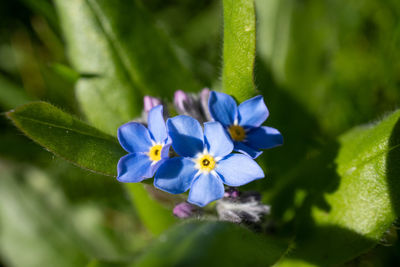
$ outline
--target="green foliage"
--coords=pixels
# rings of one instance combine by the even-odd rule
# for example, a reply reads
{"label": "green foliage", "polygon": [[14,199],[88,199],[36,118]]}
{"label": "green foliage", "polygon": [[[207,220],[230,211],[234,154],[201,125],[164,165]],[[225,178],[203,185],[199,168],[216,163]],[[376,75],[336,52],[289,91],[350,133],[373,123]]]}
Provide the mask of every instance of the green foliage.
{"label": "green foliage", "polygon": [[[130,0],[115,1],[99,0],[39,1],[24,0],[0,2],[0,107],[2,111],[15,108],[6,114],[18,128],[44,148],[82,168],[106,175],[88,174],[73,166],[49,158],[49,154],[19,133],[4,118],[0,119],[0,265],[27,266],[226,266],[341,266],[399,266],[398,242],[391,248],[380,246],[394,244],[397,238],[395,222],[400,213],[400,167],[400,111],[396,111],[377,123],[352,127],[382,117],[400,104],[399,77],[400,6],[397,0],[352,2],[347,1],[253,0],[194,1]],[[144,184],[122,184],[107,176],[115,176],[117,161],[126,153],[115,138],[118,127],[140,115],[143,96],[147,94],[170,101],[175,90],[198,91],[204,85],[212,85],[211,89],[222,90],[241,101],[253,96],[258,88],[264,96],[271,115],[266,124],[281,130],[285,140],[285,146],[266,151],[258,160],[268,177],[248,185],[244,189],[262,192],[263,201],[271,205],[272,213],[265,225],[249,229],[228,223],[216,222],[208,218],[214,207],[205,208],[204,220],[178,223],[172,214],[172,205],[182,201]],[[222,89],[219,73],[222,58]],[[30,100],[46,101],[26,104]],[[86,118],[88,123],[76,119]]]}
{"label": "green foliage", "polygon": [[[69,45],[69,53],[72,63],[79,73],[88,75],[79,80],[76,86],[78,100],[84,112],[91,124],[108,133],[115,135],[117,128],[140,113],[143,94],[150,94],[161,97],[171,96],[173,91],[180,88],[189,90],[193,90],[200,87],[179,60],[169,40],[155,24],[150,16],[138,1],[119,1],[115,3],[107,1],[75,0],[73,1],[56,1],[56,5],[61,18],[62,25]],[[141,185],[129,187],[133,202],[138,209],[143,221],[152,233],[158,234],[174,221],[172,215],[156,202],[146,195]],[[106,166],[113,166],[115,172],[116,161],[111,158]],[[121,12],[129,15],[122,17]],[[147,59],[151,56],[152,60]]]}
{"label": "green foliage", "polygon": [[230,223],[216,222],[203,222],[195,221],[177,225],[166,233],[152,246],[145,253],[135,264],[135,266],[203,266],[207,265],[214,266],[269,266],[275,263],[287,249],[287,245],[284,242],[275,240],[264,236],[257,235],[242,227]]}
{"label": "green foliage", "polygon": [[[400,96],[398,88],[399,79],[396,73],[399,66],[400,54],[398,50],[400,30],[397,19],[400,13],[399,1],[390,1],[382,2],[370,0],[363,3],[344,1],[325,1],[311,0],[306,2],[295,0],[272,0],[267,3],[256,1],[260,24],[258,30],[258,48],[260,57],[270,68],[282,91],[296,100],[303,108],[317,119],[325,133],[334,136],[355,125],[366,122],[396,107]],[[267,93],[272,91],[268,88],[264,87]]]}
{"label": "green foliage", "polygon": [[91,0],[74,0],[72,1],[56,1],[57,7],[68,44],[70,58],[75,68],[82,74],[88,74],[89,77],[81,78],[77,84],[77,96],[84,113],[93,125],[115,136],[118,127],[138,115],[141,108],[141,102],[143,94],[150,94],[161,97],[171,97],[173,91],[178,89],[195,90],[201,87],[180,61],[167,37],[155,24],[146,10],[136,1],[120,1],[116,2]]}
{"label": "green foliage", "polygon": [[2,174],[0,181],[0,223],[1,227],[0,244],[0,250],[2,258],[7,265],[18,266],[84,266],[92,257],[112,260],[123,259],[125,251],[120,248],[119,240],[114,240],[104,225],[105,219],[98,210],[98,206],[91,204],[70,205],[60,187],[58,187],[53,178],[58,175],[50,176],[37,168],[0,163],[0,170]]}
{"label": "green foliage", "polygon": [[[15,182],[16,177],[12,177],[12,173],[1,165],[2,177],[0,184],[1,195],[0,214],[2,230],[2,234],[0,240],[0,246],[3,254],[5,254],[5,259],[15,266],[41,266],[48,265],[71,266],[74,264],[83,264],[87,261],[86,257],[68,236],[71,232],[71,229],[65,228],[60,225],[62,221],[60,212],[54,215],[54,206],[50,211],[48,206],[36,195],[20,183]],[[46,219],[36,220],[31,225],[30,220],[40,215],[43,209],[48,210]],[[66,256],[65,261],[58,261],[62,256]],[[19,253],[29,253],[22,257],[18,256]],[[24,233],[20,229],[25,229]]]}
{"label": "green foliage", "polygon": [[224,42],[223,57],[224,61],[223,66],[223,91],[234,96],[240,101],[245,100],[255,94],[255,88],[253,80],[253,73],[256,47],[255,46],[255,9],[253,0],[224,0]]}
{"label": "green foliage", "polygon": [[297,230],[298,234],[295,248],[288,261],[282,261],[284,266],[294,264],[293,259],[311,262],[317,265],[328,264],[339,264],[347,261],[375,246],[381,239],[394,222],[399,214],[400,200],[397,193],[400,188],[400,183],[397,178],[399,174],[396,164],[400,159],[400,111],[396,111],[376,125],[369,125],[358,127],[341,136],[339,140],[340,147],[335,161],[337,174],[313,178],[317,180],[324,180],[326,184],[317,189],[330,192],[323,195],[324,205],[318,204],[318,193],[301,207],[302,215]]}
{"label": "green foliage", "polygon": [[110,134],[115,135],[118,127],[124,123],[130,120],[139,113],[141,97],[140,91],[135,87],[126,72],[119,56],[113,48],[109,36],[104,34],[104,30],[99,24],[96,16],[86,2],[81,0],[74,0],[72,1],[55,1],[60,18],[65,37],[68,44],[68,54],[73,66],[79,73],[84,75],[76,85],[76,93],[77,99],[83,112],[91,124],[98,128],[103,130]]}
{"label": "green foliage", "polygon": [[115,138],[104,133],[90,126],[55,107],[45,102],[35,102],[21,106],[7,113],[7,115],[15,124],[19,128],[28,136],[47,149],[57,155],[83,168],[106,175],[112,176],[116,176],[116,165],[120,157],[126,154]]}

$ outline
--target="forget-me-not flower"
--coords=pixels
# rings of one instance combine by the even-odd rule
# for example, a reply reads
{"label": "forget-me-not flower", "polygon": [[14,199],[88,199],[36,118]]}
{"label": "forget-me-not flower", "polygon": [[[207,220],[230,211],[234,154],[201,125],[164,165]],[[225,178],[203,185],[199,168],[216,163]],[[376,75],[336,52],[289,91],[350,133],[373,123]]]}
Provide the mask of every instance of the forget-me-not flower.
{"label": "forget-me-not flower", "polygon": [[264,121],[268,118],[269,112],[265,104],[262,96],[257,96],[245,101],[238,106],[233,98],[228,94],[211,91],[209,99],[209,111],[213,119],[221,123],[226,129],[234,143],[234,147],[235,151],[244,153],[254,158],[258,157],[262,152],[258,149],[267,149],[283,144],[283,137],[277,129],[265,126],[261,126]]}
{"label": "forget-me-not flower", "polygon": [[258,164],[252,159],[246,155],[240,154],[232,154],[233,144],[223,127],[219,122],[209,122],[204,124],[204,134],[199,122],[191,117],[185,115],[181,115],[167,120],[167,126],[169,135],[172,140],[172,145],[174,149],[181,157],[177,157],[169,159],[159,168],[156,174],[154,182],[155,187],[173,194],[179,194],[185,192],[190,188],[188,202],[200,206],[204,206],[213,201],[224,197],[224,184],[231,186],[240,186],[264,177],[264,173]]}
{"label": "forget-me-not flower", "polygon": [[168,157],[171,144],[169,140],[163,116],[163,105],[158,105],[150,110],[148,116],[148,129],[141,124],[136,122],[130,122],[123,125],[118,129],[118,138],[121,145],[129,154],[122,157],[118,163],[118,174],[117,179],[122,182],[139,182],[146,178],[151,178],[159,167]]}

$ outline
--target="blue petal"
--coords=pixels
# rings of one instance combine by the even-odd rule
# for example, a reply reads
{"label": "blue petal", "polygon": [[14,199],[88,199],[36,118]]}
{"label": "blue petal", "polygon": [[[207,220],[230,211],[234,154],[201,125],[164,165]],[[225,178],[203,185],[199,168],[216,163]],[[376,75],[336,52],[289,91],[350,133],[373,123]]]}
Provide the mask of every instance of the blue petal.
{"label": "blue petal", "polygon": [[158,105],[150,110],[148,114],[148,128],[154,139],[157,143],[163,143],[167,137],[168,137],[165,123],[163,115],[163,107],[162,105]]}
{"label": "blue petal", "polygon": [[269,112],[265,104],[262,96],[257,96],[245,101],[239,105],[238,109],[239,115],[239,125],[246,127],[258,127],[268,118]]}
{"label": "blue petal", "polygon": [[225,126],[232,125],[238,116],[237,105],[234,99],[230,96],[224,93],[214,92],[216,91],[211,91],[208,104],[210,113],[214,120],[221,122]]}
{"label": "blue petal", "polygon": [[188,202],[202,207],[215,200],[222,198],[224,194],[224,187],[222,182],[218,175],[214,175],[210,173],[206,174],[200,174],[198,178],[196,178],[192,185],[189,193]]}
{"label": "blue petal", "polygon": [[224,183],[230,186],[241,186],[250,182],[254,180],[262,178],[265,176],[261,168],[254,160],[249,157],[245,155],[239,154],[230,154],[225,158],[219,161],[216,168],[216,171],[220,176]]}
{"label": "blue petal", "polygon": [[123,157],[119,160],[117,168],[118,170],[118,174],[117,179],[121,182],[139,182],[146,178],[151,178],[153,175],[155,170],[151,167],[151,161],[146,154],[138,153],[132,153],[134,154],[129,154]]}
{"label": "blue petal", "polygon": [[152,145],[151,138],[149,132],[142,124],[134,122],[129,122],[119,127],[118,132],[118,138],[121,145],[125,150],[131,153],[138,152],[148,152]]}
{"label": "blue petal", "polygon": [[275,147],[283,144],[283,138],[281,134],[277,129],[271,127],[261,126],[263,127],[255,128],[248,132],[247,136],[247,140],[250,146],[262,149],[266,149]]}
{"label": "blue petal", "polygon": [[208,122],[204,124],[204,133],[205,139],[207,146],[208,151],[214,156],[218,157],[222,157],[232,152],[233,148],[233,142],[231,141],[222,125],[218,122]]}
{"label": "blue petal", "polygon": [[164,145],[163,146],[161,150],[161,158],[164,159],[169,157],[169,152],[171,145],[171,143],[168,143]]}
{"label": "blue petal", "polygon": [[250,147],[248,143],[239,142],[235,142],[234,145],[234,150],[238,152],[242,153],[249,156],[254,159],[261,155],[264,152],[255,149],[251,147]]}
{"label": "blue petal", "polygon": [[180,157],[176,157],[167,160],[161,165],[156,174],[154,181],[154,186],[162,190],[172,194],[179,194],[184,192],[189,189],[195,174],[198,171],[195,168],[194,162],[189,159]]}
{"label": "blue petal", "polygon": [[186,157],[193,157],[197,154],[203,151],[204,145],[203,136],[203,132],[199,122],[191,117],[183,115],[180,115],[173,118],[168,119],[167,122],[168,132],[172,140],[172,145],[175,151],[180,155]]}

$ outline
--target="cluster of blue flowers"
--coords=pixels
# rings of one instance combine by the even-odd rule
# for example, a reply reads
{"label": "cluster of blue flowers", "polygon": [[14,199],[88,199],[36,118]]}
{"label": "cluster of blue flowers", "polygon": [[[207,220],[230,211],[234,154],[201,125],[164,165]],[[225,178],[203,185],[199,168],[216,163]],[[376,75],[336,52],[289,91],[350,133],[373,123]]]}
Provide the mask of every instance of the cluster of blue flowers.
{"label": "cluster of blue flowers", "polygon": [[[120,127],[118,131],[118,138],[121,145],[129,154],[121,158],[118,164],[118,180],[122,182],[139,182],[145,179],[154,177],[154,186],[169,193],[176,194],[183,193],[190,189],[188,202],[202,207],[224,196],[224,184],[233,187],[241,186],[250,182],[264,177],[263,169],[253,160],[262,153],[260,149],[271,148],[283,144],[282,135],[276,129],[262,125],[270,114],[261,95],[257,96],[242,103],[238,106],[233,98],[227,94],[211,91],[208,100],[208,111],[214,121],[204,122],[204,131],[198,120],[188,115],[179,115],[164,121],[162,104],[155,106],[148,112],[147,121],[147,129],[143,124],[136,122],[130,122]],[[178,156],[170,157],[170,145]]]}

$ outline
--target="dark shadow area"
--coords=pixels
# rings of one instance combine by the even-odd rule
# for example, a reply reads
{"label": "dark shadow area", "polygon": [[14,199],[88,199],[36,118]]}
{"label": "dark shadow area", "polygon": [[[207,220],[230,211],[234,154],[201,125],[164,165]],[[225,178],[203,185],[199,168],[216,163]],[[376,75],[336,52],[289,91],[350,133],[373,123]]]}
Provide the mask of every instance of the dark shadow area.
{"label": "dark shadow area", "polygon": [[309,229],[305,229],[300,233],[299,240],[301,237],[301,241],[297,246],[286,258],[299,260],[314,264],[318,266],[336,266],[340,263],[344,263],[351,259],[361,251],[366,251],[372,248],[376,245],[375,241],[367,238],[353,231],[336,226],[316,227],[310,224]]}
{"label": "dark shadow area", "polygon": [[[324,194],[334,192],[338,187],[340,179],[336,173],[336,166],[334,162],[338,149],[338,144],[328,136],[324,135],[315,117],[307,112],[300,104],[277,85],[266,65],[257,60],[256,65],[256,77],[258,88],[264,96],[270,115],[265,125],[277,128],[282,134],[284,138],[284,145],[276,148],[265,151],[258,161],[265,169],[267,178],[251,184],[246,188],[263,192],[265,202],[271,205],[273,218],[280,223],[276,226],[283,235],[291,236],[295,233],[299,223],[310,218],[310,207],[306,200],[326,211],[331,210],[324,198]],[[293,213],[288,219],[287,212]]]}
{"label": "dark shadow area", "polygon": [[398,217],[400,214],[400,119],[393,128],[389,141],[389,146],[391,149],[387,156],[387,169],[386,169],[388,188],[389,186],[392,207]]}
{"label": "dark shadow area", "polygon": [[13,160],[18,162],[31,163],[41,165],[45,165],[51,158],[50,154],[38,145],[28,138],[12,124],[10,120],[8,120],[4,114],[0,114],[0,158],[9,160]]}

